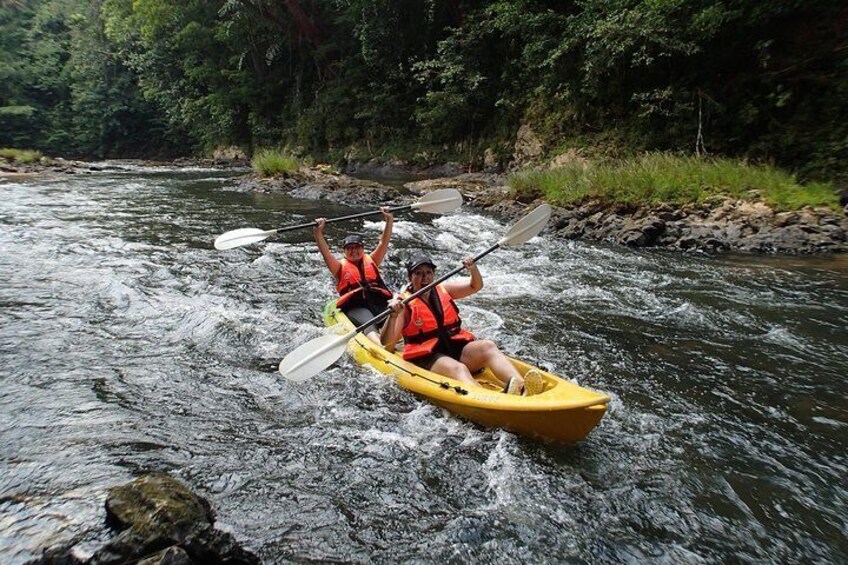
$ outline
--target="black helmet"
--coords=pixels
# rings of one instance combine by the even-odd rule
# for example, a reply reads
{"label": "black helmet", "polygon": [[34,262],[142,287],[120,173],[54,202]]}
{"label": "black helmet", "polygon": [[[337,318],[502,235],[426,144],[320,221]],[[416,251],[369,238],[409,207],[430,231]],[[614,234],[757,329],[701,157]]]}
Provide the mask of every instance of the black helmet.
{"label": "black helmet", "polygon": [[429,256],[423,254],[419,254],[411,257],[406,263],[407,272],[410,274],[418,267],[425,264],[431,266],[435,271],[436,266]]}
{"label": "black helmet", "polygon": [[362,237],[360,234],[349,234],[345,239],[343,244],[343,248],[352,245],[364,245]]}

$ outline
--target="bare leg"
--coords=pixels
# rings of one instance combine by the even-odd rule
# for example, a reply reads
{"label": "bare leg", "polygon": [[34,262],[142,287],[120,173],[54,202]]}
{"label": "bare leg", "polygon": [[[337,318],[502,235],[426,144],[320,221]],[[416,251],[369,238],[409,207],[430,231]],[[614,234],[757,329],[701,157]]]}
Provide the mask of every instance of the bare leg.
{"label": "bare leg", "polygon": [[370,331],[366,334],[368,338],[369,338],[376,343],[381,346],[382,346],[381,340],[380,337],[380,333],[376,331]]}
{"label": "bare leg", "polygon": [[462,382],[472,385],[480,386],[474,378],[466,365],[447,356],[442,355],[434,362],[430,369],[431,371]]}
{"label": "bare leg", "polygon": [[519,372],[510,361],[491,340],[475,340],[464,347],[461,357],[461,362],[473,372],[485,367],[489,368],[502,386],[506,386],[511,379],[518,379],[519,386],[524,387],[523,380]]}

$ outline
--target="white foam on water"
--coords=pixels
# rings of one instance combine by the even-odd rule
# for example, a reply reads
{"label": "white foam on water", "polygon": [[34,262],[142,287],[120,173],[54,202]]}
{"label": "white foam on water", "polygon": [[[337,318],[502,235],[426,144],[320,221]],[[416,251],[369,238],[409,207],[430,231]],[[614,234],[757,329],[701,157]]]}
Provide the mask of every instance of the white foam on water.
{"label": "white foam on water", "polygon": [[[374,232],[378,235],[381,234],[385,227],[385,220],[374,221],[364,220],[362,224],[362,232]],[[394,235],[394,233],[397,222],[393,220],[393,227],[392,231]]]}
{"label": "white foam on water", "polygon": [[461,307],[461,313],[463,321],[463,325],[468,327],[473,332],[478,332],[482,335],[487,336],[501,329],[504,325],[504,320],[500,315],[495,312],[470,305],[465,305]]}
{"label": "white foam on water", "polygon": [[839,428],[843,428],[848,427],[848,423],[836,420],[829,418],[818,416],[813,416],[812,420],[817,423],[827,425],[833,427]]}
{"label": "white foam on water", "polygon": [[803,352],[807,346],[802,339],[795,335],[788,329],[782,326],[773,325],[767,332],[758,337],[763,341],[798,351]]}
{"label": "white foam on water", "polygon": [[461,253],[468,248],[468,243],[453,233],[440,232],[436,237],[433,243],[435,243],[438,248],[444,251]]}
{"label": "white foam on water", "polygon": [[398,446],[410,450],[416,449],[420,442],[417,438],[395,432],[381,430],[374,428],[370,428],[360,435],[361,439],[366,441],[366,452],[384,452],[379,448],[382,445]]}
{"label": "white foam on water", "polygon": [[416,222],[396,218],[393,223],[392,238],[393,241],[401,240],[406,241],[416,242],[421,233],[421,225]]}
{"label": "white foam on water", "polygon": [[688,326],[693,325],[705,328],[713,327],[714,325],[708,318],[707,314],[689,302],[684,302],[676,306],[659,314],[658,319],[665,320],[677,325]]}
{"label": "white foam on water", "polygon": [[495,444],[483,465],[482,470],[487,479],[487,487],[494,495],[491,503],[484,506],[483,510],[495,510],[513,506],[517,503],[520,494],[519,489],[521,482],[520,467],[515,457],[511,452],[510,445],[513,441],[512,437],[506,432],[501,431]]}
{"label": "white foam on water", "polygon": [[484,284],[484,288],[474,295],[477,298],[511,299],[528,298],[538,299],[553,295],[548,290],[554,277],[542,277],[516,272],[489,272],[491,261],[485,265],[479,265]]}
{"label": "white foam on water", "polygon": [[568,286],[563,290],[557,294],[557,298],[572,303],[587,303],[585,302],[598,303],[596,302],[615,304],[617,300],[616,295],[612,292],[599,286],[575,283]]}

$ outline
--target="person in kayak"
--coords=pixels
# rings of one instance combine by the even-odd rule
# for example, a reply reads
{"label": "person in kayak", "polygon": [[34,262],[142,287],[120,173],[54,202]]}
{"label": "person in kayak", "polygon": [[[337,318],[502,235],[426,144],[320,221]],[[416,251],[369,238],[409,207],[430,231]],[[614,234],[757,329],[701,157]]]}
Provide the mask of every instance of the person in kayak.
{"label": "person in kayak", "polygon": [[472,374],[488,366],[508,394],[537,395],[544,387],[541,375],[535,371],[523,377],[493,341],[476,339],[473,334],[462,328],[458,309],[454,301],[474,294],[483,288],[483,279],[472,257],[464,258],[463,264],[471,276],[467,279],[446,281],[417,297],[404,306],[402,300],[434,281],[436,266],[426,255],[419,255],[406,262],[409,284],[406,291],[388,302],[392,312],[381,333],[383,346],[390,348],[403,336],[404,341],[403,358],[427,370],[470,384],[479,385]]}
{"label": "person in kayak", "polygon": [[[386,206],[381,211],[386,222],[378,245],[370,254],[365,252],[362,235],[350,233],[343,241],[343,259],[336,259],[329,247],[323,233],[327,219],[322,217],[315,219],[314,236],[326,265],[336,281],[336,288],[340,296],[336,305],[358,326],[366,322],[386,310],[392,294],[380,275],[379,267],[387,253],[393,225],[393,215]],[[378,328],[372,324],[363,331],[374,341],[380,344],[380,334]]]}

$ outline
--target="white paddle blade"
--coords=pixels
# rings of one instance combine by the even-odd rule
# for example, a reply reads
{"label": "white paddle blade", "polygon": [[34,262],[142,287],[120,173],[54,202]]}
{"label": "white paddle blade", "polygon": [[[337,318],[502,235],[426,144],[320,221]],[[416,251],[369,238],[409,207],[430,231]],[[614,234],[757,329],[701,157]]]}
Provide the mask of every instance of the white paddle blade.
{"label": "white paddle blade", "polygon": [[542,204],[536,208],[512,226],[505,236],[499,242],[500,245],[519,245],[528,241],[540,233],[547,223],[550,217],[552,210],[549,204]]}
{"label": "white paddle blade", "polygon": [[342,356],[349,340],[356,336],[356,332],[350,332],[342,336],[331,334],[319,337],[300,346],[291,352],[280,362],[279,371],[286,379],[296,382],[300,382],[309,379],[328,367]]}
{"label": "white paddle blade", "polygon": [[443,214],[451,212],[457,209],[461,206],[463,201],[462,196],[456,189],[441,189],[429,193],[423,197],[418,202],[411,204],[411,208],[419,211],[436,214]]}
{"label": "white paddle blade", "polygon": [[277,230],[269,230],[265,231],[254,228],[241,228],[224,233],[215,240],[214,247],[219,250],[226,250],[262,241],[271,235],[275,234]]}

